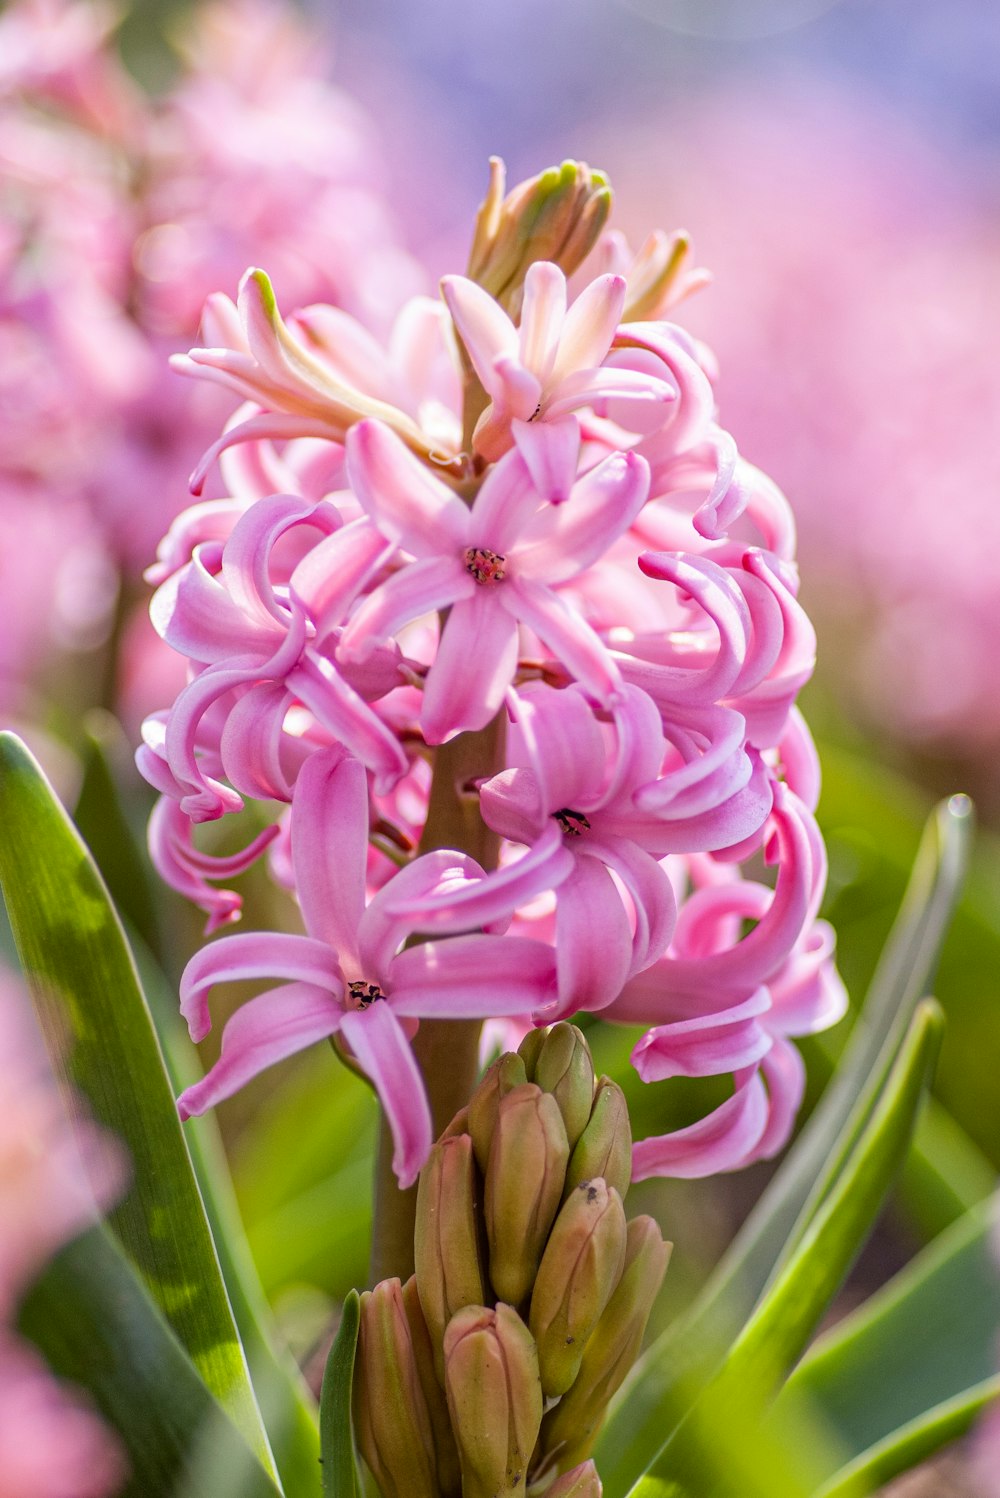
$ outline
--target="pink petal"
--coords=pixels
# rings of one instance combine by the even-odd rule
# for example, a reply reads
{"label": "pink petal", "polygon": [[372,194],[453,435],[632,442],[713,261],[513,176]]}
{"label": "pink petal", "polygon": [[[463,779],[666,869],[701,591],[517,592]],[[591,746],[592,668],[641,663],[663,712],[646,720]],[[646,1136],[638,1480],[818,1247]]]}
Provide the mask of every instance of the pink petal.
{"label": "pink petal", "polygon": [[556,384],[575,371],[599,366],[607,354],[621,318],[627,289],[624,277],[616,275],[602,275],[585,287],[569,308],[564,323],[558,352],[549,383]]}
{"label": "pink petal", "polygon": [[604,864],[598,858],[581,855],[576,856],[573,874],[561,884],[557,894],[556,917],[556,947],[560,1017],[583,1010],[600,1010],[617,997],[629,971],[632,955],[632,930],[620,896]]}
{"label": "pink petal", "polygon": [[805,1065],[797,1049],[783,1040],[776,1039],[771,1049],[761,1062],[761,1070],[768,1089],[769,1115],[766,1128],[747,1163],[762,1159],[770,1159],[784,1147],[791,1135],[804,1094],[806,1078]]}
{"label": "pink petal", "polygon": [[223,549],[221,579],[233,600],[249,620],[266,624],[273,620],[283,627],[287,625],[288,607],[276,599],[270,575],[271,552],[276,543],[287,530],[306,519],[316,529],[331,531],[339,526],[340,518],[330,505],[314,502],[296,495],[272,495],[257,502],[239,519]]}
{"label": "pink petal", "polygon": [[518,577],[553,584],[564,582],[600,559],[631,524],[644,503],[648,492],[649,470],[644,460],[629,452],[612,454],[575,483],[569,503],[543,508],[525,528],[513,551]]}
{"label": "pink petal", "polygon": [[527,852],[493,872],[465,881],[451,889],[421,898],[417,895],[404,894],[399,885],[401,873],[373,900],[373,906],[384,898],[388,912],[408,922],[410,931],[460,932],[508,921],[515,910],[542,893],[558,887],[574,869],[573,855],[563,846],[561,831],[555,823],[549,823],[535,845]]}
{"label": "pink petal", "polygon": [[281,763],[281,753],[284,742],[284,723],[292,698],[284,683],[262,683],[252,687],[239,698],[227,716],[220,743],[220,754],[229,781],[242,795],[265,800],[270,799],[288,802],[292,797],[291,785]]}
{"label": "pink petal", "polygon": [[346,445],[347,469],[356,497],[385,536],[417,557],[433,557],[445,550],[456,552],[468,545],[469,511],[458,496],[427,469],[384,422],[368,420],[357,423],[348,434]]}
{"label": "pink petal", "polygon": [[319,418],[311,419],[296,413],[266,411],[250,417],[229,427],[203,454],[189,479],[189,491],[196,496],[201,494],[209,471],[218,458],[230,448],[240,444],[265,440],[285,441],[301,437],[317,437],[327,441],[331,440],[331,422]]}
{"label": "pink petal", "polygon": [[641,848],[626,839],[590,834],[587,838],[588,853],[598,858],[622,881],[633,903],[635,926],[628,976],[647,967],[663,955],[672,937],[676,921],[676,900],[672,886],[663,867]]}
{"label": "pink petal", "polygon": [[361,760],[374,773],[374,787],[377,794],[387,794],[408,769],[407,757],[393,732],[330,663],[307,655],[287,678],[288,686],[330,734]]}
{"label": "pink petal", "polygon": [[314,752],[299,772],[291,814],[291,844],[297,896],[308,933],[339,952],[344,963],[358,954],[358,930],[364,912],[369,826],[368,791],[364,766],[336,747]]}
{"label": "pink petal", "polygon": [[521,364],[531,371],[543,386],[547,383],[554,367],[566,313],[567,300],[566,279],[559,266],[547,261],[537,261],[530,265],[525,277],[519,336],[519,356]]}
{"label": "pink petal", "polygon": [[772,1039],[758,1019],[770,1009],[770,1000],[766,989],[762,987],[741,1003],[725,1009],[650,1029],[637,1044],[631,1055],[632,1064],[644,1082],[662,1081],[676,1076],[699,1077],[721,1075],[755,1065],[766,1055],[772,1044]]}
{"label": "pink petal", "polygon": [[561,504],[568,498],[577,475],[580,449],[580,425],[574,415],[560,418],[530,421],[516,419],[511,422],[511,432],[518,451],[528,467],[533,485],[537,493],[552,504]]}
{"label": "pink petal", "polygon": [[192,1040],[199,1042],[212,1028],[207,999],[209,991],[218,983],[260,978],[285,978],[322,988],[329,994],[342,989],[342,979],[336,953],[326,943],[295,934],[246,932],[221,938],[198,951],[186,965],[180,984],[180,1011],[187,1023]]}
{"label": "pink petal", "polygon": [[161,795],[152,812],[148,828],[148,843],[151,861],[158,874],[170,887],[205,911],[209,918],[205,930],[205,935],[211,935],[222,926],[238,920],[242,906],[242,898],[235,890],[214,888],[207,880],[229,878],[244,872],[259,857],[279,833],[277,823],[267,827],[239,853],[224,858],[206,854],[194,847],[191,838],[191,823],[173,798]]}
{"label": "pink petal", "polygon": [[472,505],[469,527],[468,543],[505,554],[514,546],[531,517],[539,510],[541,499],[524,458],[515,450],[504,455],[488,473]]}
{"label": "pink petal", "polygon": [[750,1160],[764,1134],[768,1121],[768,1097],[756,1070],[739,1084],[733,1096],[704,1118],[686,1128],[636,1142],[633,1147],[632,1181],[639,1181],[655,1176],[682,1178],[698,1178],[740,1168]]}
{"label": "pink petal", "polygon": [[248,618],[231,597],[222,580],[205,566],[206,558],[218,558],[217,546],[210,544],[198,546],[190,562],[172,575],[157,590],[150,604],[150,618],[157,633],[178,653],[199,663],[212,664],[240,655],[269,656],[283,637],[283,629],[272,619]]}
{"label": "pink petal", "polygon": [[[389,988],[391,963],[400,948],[415,932],[433,929],[436,924],[431,914],[424,922],[424,911],[437,893],[446,905],[467,889],[476,887],[483,877],[482,867],[468,855],[450,850],[438,849],[417,858],[400,870],[371,900],[360,919],[356,941],[358,969],[364,979]],[[449,929],[449,923],[446,918],[436,929]],[[472,923],[467,921],[462,929],[467,931]]]}
{"label": "pink petal", "polygon": [[392,967],[392,1003],[397,1014],[428,1018],[479,1018],[521,1014],[548,1006],[556,996],[555,954],[550,946],[533,940],[476,933],[428,942],[406,949],[395,958]]}
{"label": "pink petal", "polygon": [[332,628],[342,623],[351,604],[391,553],[392,548],[368,517],[361,517],[319,542],[295,567],[290,580],[289,593],[298,600],[315,624],[320,638]]}
{"label": "pink petal", "polygon": [[[539,793],[539,813],[544,817],[564,808],[587,812],[599,803],[607,755],[605,737],[593,711],[582,692],[573,686],[558,690],[542,683],[527,683],[517,694],[509,757],[520,764],[528,761]],[[530,782],[522,782],[522,792],[527,790]]]}
{"label": "pink petal", "polygon": [[611,655],[591,626],[561,597],[551,589],[530,579],[510,576],[498,591],[502,605],[517,619],[528,626],[576,680],[604,704],[623,686],[620,675]]}
{"label": "pink petal", "polygon": [[426,680],[420,722],[428,744],[441,744],[461,731],[474,731],[486,726],[498,712],[518,664],[518,631],[514,620],[499,605],[498,596],[506,584],[490,587],[473,584],[472,595],[454,603],[444,628],[435,658]]}
{"label": "pink petal", "polygon": [[345,628],[340,640],[339,653],[346,663],[361,663],[376,646],[402,629],[407,623],[474,595],[477,585],[458,557],[448,555],[424,558],[405,564],[363,600]]}
{"label": "pink petal", "polygon": [[505,354],[516,359],[518,352],[518,335],[513,323],[492,296],[475,283],[462,276],[448,275],[441,280],[441,291],[474,368],[485,390],[492,396],[496,394],[494,365],[497,358]]}
{"label": "pink petal", "polygon": [[413,1185],[430,1151],[432,1140],[432,1123],[422,1076],[405,1033],[388,1001],[371,1003],[364,1011],[350,1011],[343,1015],[341,1030],[358,1062],[375,1087],[390,1127],[394,1142],[393,1168],[401,1190]]}
{"label": "pink petal", "polygon": [[314,1043],[335,1033],[341,1024],[342,1012],[339,1002],[328,990],[303,982],[296,982],[262,994],[242,1005],[229,1020],[224,1028],[220,1058],[201,1081],[186,1089],[176,1103],[181,1119],[199,1115],[235,1093],[260,1072]]}
{"label": "pink petal", "polygon": [[597,369],[583,369],[568,375],[552,387],[542,405],[541,418],[546,421],[560,419],[587,407],[598,407],[601,412],[612,403],[618,408],[612,414],[626,430],[639,430],[662,420],[662,413],[676,397],[676,390],[667,382],[642,371],[607,365]]}

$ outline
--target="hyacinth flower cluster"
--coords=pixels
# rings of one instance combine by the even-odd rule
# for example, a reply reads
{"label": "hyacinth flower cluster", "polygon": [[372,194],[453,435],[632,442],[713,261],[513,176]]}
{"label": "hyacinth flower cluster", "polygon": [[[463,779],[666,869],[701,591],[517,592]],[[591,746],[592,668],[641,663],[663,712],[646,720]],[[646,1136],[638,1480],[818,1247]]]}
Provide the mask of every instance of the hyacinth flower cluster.
{"label": "hyacinth flower cluster", "polygon": [[623,1204],[631,1176],[631,1141],[626,1100],[613,1080],[596,1077],[584,1037],[576,1028],[561,1022],[549,1030],[530,1031],[518,1051],[500,1057],[434,1147],[420,1177],[415,1224],[415,1273],[404,1284],[394,1276],[362,1295],[354,1394],[354,1424],[361,1451],[385,1498],[493,1498],[498,1493],[545,1493],[546,1498],[599,1498],[601,1485],[589,1456],[605,1410],[630,1369],[666,1269],[669,1251],[653,1218],[638,1215],[627,1224]]}
{"label": "hyacinth flower cluster", "polygon": [[123,1161],[112,1140],[86,1120],[71,1124],[46,1063],[26,993],[12,976],[0,971],[0,1212],[0,1492],[7,1498],[103,1498],[119,1490],[125,1475],[125,1462],[116,1441],[81,1395],[55,1380],[35,1350],[16,1333],[18,1303],[49,1257],[96,1219],[97,1208],[110,1206],[120,1191],[124,1177]]}
{"label": "hyacinth flower cluster", "polygon": [[[665,315],[704,275],[690,268],[685,237],[653,235],[637,254],[605,231],[611,196],[603,177],[571,162],[507,192],[496,162],[466,275],[445,276],[439,300],[420,296],[404,305],[384,346],[343,311],[317,304],[283,318],[265,272],[247,271],[235,302],[217,293],[204,311],[205,345],[174,361],[179,371],[235,390],[244,402],[193,475],[195,493],[218,460],[229,494],[193,505],[170,527],[151,572],[155,627],[188,664],[188,681],[171,706],[147,720],[138,764],[160,794],[149,841],[163,877],[205,910],[210,934],[239,919],[241,898],[226,882],[262,857],[297,901],[304,930],[223,934],[194,956],[182,977],[181,1007],[196,1041],[210,1032],[214,989],[247,978],[267,985],[226,1021],[218,1061],[179,1101],[185,1117],[213,1107],[267,1067],[324,1038],[377,1089],[399,1187],[414,1184],[434,1140],[475,1086],[480,1032],[501,1049],[536,1028],[582,1013],[643,1028],[632,1058],[643,1081],[730,1076],[731,1096],[693,1123],[637,1142],[631,1177],[712,1175],[773,1155],[788,1140],[803,1091],[803,1066],[793,1039],[831,1025],[845,1009],[828,927],[817,919],[826,870],[815,819],[817,759],[794,699],[813,668],[815,636],[797,599],[793,518],[781,492],[742,458],[717,418],[712,355]],[[243,816],[248,802],[266,807],[235,852],[209,851],[195,826]]]}

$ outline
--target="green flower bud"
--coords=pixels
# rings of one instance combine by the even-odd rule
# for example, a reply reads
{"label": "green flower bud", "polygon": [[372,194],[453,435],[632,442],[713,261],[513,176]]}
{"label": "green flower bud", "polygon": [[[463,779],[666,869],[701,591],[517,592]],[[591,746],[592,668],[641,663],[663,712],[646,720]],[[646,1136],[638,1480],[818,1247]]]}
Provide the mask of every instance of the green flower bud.
{"label": "green flower bud", "polygon": [[539,1498],[602,1498],[603,1487],[593,1462],[587,1461],[559,1477],[547,1488],[543,1490]]}
{"label": "green flower bud", "polygon": [[[563,1117],[570,1148],[574,1148],[590,1117],[594,1098],[595,1076],[589,1049],[582,1033],[577,1027],[561,1021],[543,1034],[543,1040],[537,1052],[532,1079],[538,1086],[555,1097]],[[597,1170],[591,1174],[604,1174]]]}
{"label": "green flower bud", "polygon": [[359,1448],[379,1487],[382,1498],[439,1498],[433,1430],[416,1363],[399,1279],[380,1281],[373,1291],[362,1294],[353,1401],[354,1426]]}
{"label": "green flower bud", "polygon": [[531,1292],[548,1234],[561,1204],[569,1147],[561,1114],[555,1098],[528,1082],[501,1097],[486,1173],[485,1216],[489,1253],[489,1276],[497,1297],[515,1306],[526,1300]]}
{"label": "green flower bud", "polygon": [[509,1494],[525,1494],[528,1464],[536,1443],[542,1415],[542,1395],[535,1344],[527,1328],[512,1308],[501,1303],[494,1311],[470,1306],[453,1316],[444,1335],[445,1388],[461,1466],[463,1498],[495,1498]]}
{"label": "green flower bud", "polygon": [[535,1081],[535,1072],[538,1056],[545,1041],[548,1032],[544,1028],[530,1030],[524,1037],[519,1045],[517,1054],[522,1058],[525,1068],[527,1081]]}
{"label": "green flower bud", "polygon": [[527,1080],[523,1062],[517,1054],[507,1052],[503,1054],[488,1068],[468,1104],[469,1128],[480,1170],[485,1176],[493,1135],[495,1130],[500,1099],[514,1088]]}
{"label": "green flower bud", "polygon": [[461,1491],[461,1477],[457,1452],[443,1389],[436,1375],[432,1343],[421,1308],[415,1274],[402,1287],[402,1303],[409,1327],[415,1367],[427,1407],[433,1438],[437,1479],[443,1498],[457,1498]]}
{"label": "green flower bud", "polygon": [[628,1223],[625,1262],[620,1280],[585,1347],[576,1379],[557,1405],[547,1414],[543,1428],[543,1450],[557,1457],[560,1465],[579,1462],[589,1455],[610,1399],[618,1390],[638,1356],[646,1325],[666,1270],[671,1246],[664,1242],[654,1219],[642,1216]]}
{"label": "green flower bud", "polygon": [[467,274],[485,288],[516,319],[520,311],[525,273],[534,260],[555,261],[568,277],[579,267],[598,239],[611,210],[612,194],[606,177],[583,163],[568,161],[520,184],[505,196],[506,174],[502,160],[491,158],[489,189],[477,217]]}
{"label": "green flower bud", "polygon": [[486,1297],[480,1254],[477,1208],[478,1185],[471,1138],[467,1134],[442,1138],[432,1148],[418,1183],[414,1245],[416,1279],[420,1303],[435,1352],[435,1363],[439,1378],[443,1380],[441,1344],[445,1328],[456,1311],[465,1306],[482,1304]]}
{"label": "green flower bud", "polygon": [[597,1087],[589,1120],[572,1153],[567,1171],[565,1191],[567,1195],[584,1180],[600,1177],[624,1199],[630,1183],[632,1163],[632,1140],[627,1104],[621,1088],[608,1077],[602,1075]]}
{"label": "green flower bud", "polygon": [[586,1344],[620,1279],[625,1257],[626,1223],[621,1197],[600,1178],[579,1184],[563,1205],[548,1240],[536,1278],[530,1306],[529,1325],[537,1343],[541,1381],[545,1396],[564,1395],[576,1378]]}

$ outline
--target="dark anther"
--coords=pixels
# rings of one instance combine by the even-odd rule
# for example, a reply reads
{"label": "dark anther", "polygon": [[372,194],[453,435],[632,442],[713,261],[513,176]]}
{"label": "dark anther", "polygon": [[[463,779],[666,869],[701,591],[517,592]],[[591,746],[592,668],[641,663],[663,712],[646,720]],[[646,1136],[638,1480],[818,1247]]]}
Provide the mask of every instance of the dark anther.
{"label": "dark anther", "polygon": [[497,553],[487,548],[471,547],[464,552],[465,568],[479,584],[492,584],[502,581],[506,575],[504,564],[506,559],[504,554]]}
{"label": "dark anther", "polygon": [[364,1010],[373,1002],[385,999],[379,986],[375,984],[367,983],[362,980],[354,980],[348,984],[349,997],[356,1003],[359,1009]]}
{"label": "dark anther", "polygon": [[572,836],[580,836],[584,830],[589,830],[591,825],[587,817],[582,813],[567,808],[563,808],[552,813],[565,834]]}

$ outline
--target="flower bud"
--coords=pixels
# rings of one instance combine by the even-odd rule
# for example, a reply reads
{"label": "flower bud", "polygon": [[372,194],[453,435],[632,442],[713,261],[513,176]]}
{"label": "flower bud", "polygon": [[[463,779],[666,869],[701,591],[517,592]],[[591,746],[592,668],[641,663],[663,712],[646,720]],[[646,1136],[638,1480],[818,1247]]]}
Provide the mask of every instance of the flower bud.
{"label": "flower bud", "polygon": [[506,174],[502,160],[492,158],[489,189],[477,217],[467,274],[498,300],[513,319],[520,313],[525,273],[533,261],[546,260],[557,263],[568,277],[576,270],[596,243],[610,212],[612,194],[606,176],[582,163],[567,161],[523,182],[505,196]]}
{"label": "flower bud", "polygon": [[547,1488],[543,1490],[539,1498],[602,1498],[603,1487],[593,1462],[587,1461],[559,1477]]}
{"label": "flower bud", "polygon": [[556,1100],[532,1083],[522,1084],[501,1098],[486,1172],[485,1216],[489,1253],[489,1276],[497,1297],[515,1306],[526,1300],[531,1291],[548,1234],[561,1203],[569,1148],[563,1120]]}
{"label": "flower bud", "polygon": [[444,1336],[445,1387],[461,1465],[463,1498],[494,1498],[503,1494],[525,1494],[527,1469],[538,1435],[542,1412],[542,1395],[535,1344],[526,1326],[512,1308],[501,1303],[492,1311],[479,1307],[466,1307],[451,1319]]}
{"label": "flower bud", "polygon": [[626,1222],[620,1194],[599,1178],[578,1185],[564,1204],[554,1224],[540,1264],[531,1299],[529,1325],[537,1343],[542,1388],[546,1396],[563,1395],[576,1378],[586,1344],[620,1279],[626,1249]]}
{"label": "flower bud", "polygon": [[548,1033],[545,1028],[529,1030],[520,1043],[517,1053],[523,1060],[527,1080],[535,1081],[535,1069],[539,1053]]}
{"label": "flower bud", "polygon": [[[590,1117],[594,1098],[594,1071],[589,1049],[582,1033],[577,1027],[561,1021],[545,1032],[535,1060],[532,1080],[544,1091],[554,1096],[562,1114],[570,1149],[574,1148]],[[590,1173],[603,1175],[603,1170]]]}
{"label": "flower bud", "polygon": [[478,1188],[471,1138],[465,1134],[440,1139],[433,1147],[420,1175],[417,1196],[414,1248],[417,1287],[422,1311],[431,1337],[438,1376],[443,1379],[441,1344],[446,1325],[457,1310],[469,1305],[481,1305],[486,1297],[480,1254],[476,1207]]}
{"label": "flower bud", "polygon": [[458,1457],[444,1393],[435,1371],[433,1347],[420,1304],[415,1275],[411,1277],[402,1288],[402,1303],[409,1327],[415,1367],[427,1407],[433,1438],[438,1483],[443,1498],[450,1498],[461,1493],[461,1478]]}
{"label": "flower bud", "polygon": [[589,1120],[572,1153],[567,1171],[565,1190],[567,1194],[584,1180],[600,1177],[624,1199],[630,1183],[632,1163],[632,1140],[627,1104],[621,1088],[608,1077],[602,1076],[597,1087]]}
{"label": "flower bud", "polygon": [[492,1140],[496,1125],[500,1099],[514,1088],[527,1080],[524,1064],[519,1055],[508,1052],[500,1056],[487,1070],[468,1104],[469,1130],[480,1170],[485,1175]]}
{"label": "flower bud", "polygon": [[373,1291],[362,1293],[353,1400],[354,1426],[360,1450],[377,1483],[382,1498],[437,1498],[438,1489],[433,1430],[414,1356],[409,1323],[405,1312],[399,1279],[382,1280]]}
{"label": "flower bud", "polygon": [[710,283],[712,275],[704,269],[693,269],[688,265],[691,248],[689,237],[681,231],[669,236],[657,230],[643,244],[628,272],[628,290],[622,321],[629,322],[664,319],[678,302]]}
{"label": "flower bud", "polygon": [[580,1461],[589,1454],[610,1400],[621,1385],[639,1354],[647,1321],[664,1276],[671,1248],[664,1242],[654,1219],[643,1215],[628,1223],[625,1262],[621,1278],[585,1347],[576,1379],[559,1403],[547,1415],[543,1429],[543,1450],[557,1456],[560,1464]]}

